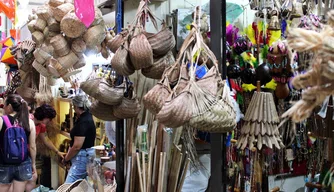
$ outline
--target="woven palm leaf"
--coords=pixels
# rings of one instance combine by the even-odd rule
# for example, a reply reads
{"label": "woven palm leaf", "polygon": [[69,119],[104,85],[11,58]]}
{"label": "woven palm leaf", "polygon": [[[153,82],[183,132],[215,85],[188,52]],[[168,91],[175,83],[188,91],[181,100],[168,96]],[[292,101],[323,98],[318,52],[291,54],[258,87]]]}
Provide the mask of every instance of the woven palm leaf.
{"label": "woven palm leaf", "polygon": [[118,34],[110,40],[107,43],[107,47],[114,53],[116,53],[117,49],[124,43],[125,39],[125,38],[128,34],[128,30],[124,30]]}
{"label": "woven palm leaf", "polygon": [[153,65],[153,52],[151,46],[148,41],[146,37],[143,33],[140,33],[140,34],[132,38],[129,48],[130,58],[133,65],[136,70],[149,67]]}
{"label": "woven palm leaf", "polygon": [[137,98],[132,98],[132,99],[124,97],[120,105],[115,106],[113,112],[115,116],[121,119],[125,119],[130,118],[137,117],[141,109],[141,107]]}
{"label": "woven palm leaf", "polygon": [[160,58],[154,59],[154,61],[153,66],[147,68],[143,68],[141,71],[143,75],[149,78],[156,79],[161,79],[162,75],[167,67],[171,66],[175,61],[175,59],[172,52],[170,50],[166,55]]}
{"label": "woven palm leaf", "polygon": [[174,48],[176,43],[173,33],[169,27],[163,27],[158,33],[153,35],[149,35],[148,38],[147,38],[152,48],[154,55],[160,55],[158,56],[164,55]]}
{"label": "woven palm leaf", "polygon": [[90,108],[90,112],[96,117],[102,120],[109,121],[114,121],[119,119],[117,117],[113,115],[113,106],[105,104],[99,101],[94,101],[91,106]]}
{"label": "woven palm leaf", "polygon": [[119,47],[116,52],[111,61],[111,65],[114,70],[115,70],[117,74],[125,76],[128,76],[134,73],[135,71],[134,67],[132,66],[131,61],[129,57],[128,50],[128,45],[126,42],[125,44]]}

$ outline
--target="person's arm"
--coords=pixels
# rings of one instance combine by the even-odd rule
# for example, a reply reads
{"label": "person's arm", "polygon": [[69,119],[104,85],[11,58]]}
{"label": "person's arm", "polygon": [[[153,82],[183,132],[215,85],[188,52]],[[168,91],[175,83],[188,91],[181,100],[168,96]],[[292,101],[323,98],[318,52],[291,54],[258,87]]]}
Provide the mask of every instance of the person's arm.
{"label": "person's arm", "polygon": [[49,139],[46,133],[40,133],[38,136],[42,141],[49,149],[53,151],[62,158],[64,158],[65,153],[60,152]]}
{"label": "person's arm", "polygon": [[36,157],[36,131],[34,122],[31,120],[29,120],[30,129],[29,142],[29,150],[32,163],[32,168],[34,174],[36,171],[36,165],[35,161]]}
{"label": "person's arm", "polygon": [[65,157],[64,160],[66,162],[70,161],[80,150],[83,145],[84,141],[85,141],[85,137],[81,136],[75,136],[74,138],[74,142],[72,147],[70,147],[68,152]]}

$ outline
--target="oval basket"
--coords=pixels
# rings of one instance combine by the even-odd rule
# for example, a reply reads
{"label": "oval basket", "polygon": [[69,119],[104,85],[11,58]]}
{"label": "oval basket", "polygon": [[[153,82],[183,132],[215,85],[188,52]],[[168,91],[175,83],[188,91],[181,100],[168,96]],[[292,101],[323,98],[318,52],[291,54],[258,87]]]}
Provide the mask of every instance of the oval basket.
{"label": "oval basket", "polygon": [[41,64],[35,60],[32,64],[32,65],[36,70],[38,72],[43,76],[45,77],[49,77],[50,75],[47,69],[48,68],[46,68]]}
{"label": "oval basket", "polygon": [[131,61],[129,57],[127,47],[127,43],[125,43],[125,45],[118,48],[118,49],[113,57],[111,61],[111,65],[114,70],[115,70],[117,74],[125,76],[128,76],[134,73],[135,71],[134,67],[132,66]]}
{"label": "oval basket", "polygon": [[153,66],[147,68],[143,68],[141,71],[144,76],[149,78],[156,79],[161,79],[163,72],[164,74],[165,69],[172,65],[175,61],[175,59],[172,52],[171,51],[161,58],[154,59],[154,63]]}
{"label": "oval basket", "polygon": [[141,109],[141,107],[137,98],[132,99],[126,98],[124,97],[120,105],[114,107],[114,108],[113,112],[115,116],[121,119],[125,119],[130,118],[137,117]]}
{"label": "oval basket", "polygon": [[172,31],[171,31],[169,27],[163,27],[159,32],[153,35],[149,34],[148,33],[147,38],[152,48],[154,55],[158,55],[159,56],[164,55],[168,52],[174,48],[176,43],[175,38]]}
{"label": "oval basket", "polygon": [[128,31],[126,30],[125,30],[121,32],[114,37],[110,40],[107,43],[107,47],[114,53],[116,53],[117,49],[123,44],[125,40],[123,39],[128,35]]}
{"label": "oval basket", "polygon": [[67,55],[70,51],[70,49],[68,45],[67,40],[60,34],[57,35],[51,38],[50,42],[52,46],[54,49],[54,51],[59,57]]}
{"label": "oval basket", "polygon": [[133,65],[136,70],[149,67],[153,65],[153,52],[151,46],[148,41],[146,37],[143,33],[140,33],[140,34],[134,37],[131,41],[129,48],[130,58]]}
{"label": "oval basket", "polygon": [[96,78],[98,79],[93,79],[85,81],[86,82],[81,83],[80,88],[87,94],[104,103],[110,105],[116,105],[121,103],[124,91],[124,87],[122,86],[117,87],[113,87],[103,78]]}
{"label": "oval basket", "polygon": [[90,108],[90,112],[96,117],[102,120],[109,121],[114,121],[119,119],[113,115],[113,106],[105,104],[99,101],[94,101],[91,106]]}
{"label": "oval basket", "polygon": [[151,113],[156,114],[160,111],[169,95],[171,94],[171,90],[169,86],[168,78],[165,78],[156,85],[149,91],[147,92],[143,98],[143,103],[146,109],[148,109]]}

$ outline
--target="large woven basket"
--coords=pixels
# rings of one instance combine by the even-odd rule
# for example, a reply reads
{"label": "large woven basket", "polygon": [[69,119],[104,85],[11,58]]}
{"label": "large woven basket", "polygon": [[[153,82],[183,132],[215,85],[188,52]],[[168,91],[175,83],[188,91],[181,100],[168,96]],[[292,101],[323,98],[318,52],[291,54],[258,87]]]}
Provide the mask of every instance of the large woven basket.
{"label": "large woven basket", "polygon": [[132,99],[126,98],[124,97],[120,105],[114,107],[114,108],[113,112],[115,116],[121,119],[124,119],[136,117],[139,113],[141,109],[141,107],[139,103],[138,99],[134,98]]}
{"label": "large woven basket", "polygon": [[171,92],[171,90],[169,86],[168,78],[165,77],[165,78],[156,85],[149,91],[147,92],[143,98],[143,103],[146,109],[148,109],[151,113],[156,114],[160,111],[164,104],[166,99],[167,99]]}
{"label": "large woven basket", "polygon": [[146,37],[143,33],[141,33],[133,38],[132,39],[129,48],[130,58],[133,65],[136,70],[149,67],[153,65],[153,52],[151,46],[148,41]]}
{"label": "large woven basket", "polygon": [[113,106],[105,104],[99,101],[94,101],[91,106],[90,108],[90,112],[96,117],[102,120],[109,121],[114,121],[119,119],[113,114]]}
{"label": "large woven basket", "polygon": [[175,47],[176,42],[173,33],[169,27],[163,27],[161,31],[160,31],[156,34],[152,35],[146,32],[147,38],[152,48],[154,55],[160,55],[158,56],[164,55]]}
{"label": "large woven basket", "polygon": [[116,52],[111,61],[111,65],[114,70],[115,70],[117,74],[125,76],[128,76],[134,73],[135,71],[134,67],[132,66],[130,58],[129,58],[127,42],[125,44],[119,47]]}
{"label": "large woven basket", "polygon": [[141,71],[144,76],[149,78],[156,79],[161,79],[162,75],[167,67],[171,66],[175,61],[175,59],[172,52],[170,51],[164,56],[160,58],[154,59],[154,63],[153,66],[147,68],[143,68]]}
{"label": "large woven basket", "polygon": [[121,103],[123,96],[124,91],[124,87],[122,86],[114,87],[110,84],[103,78],[96,78],[98,79],[93,79],[85,81],[86,82],[81,83],[80,88],[87,94],[104,103],[110,105],[116,105]]}

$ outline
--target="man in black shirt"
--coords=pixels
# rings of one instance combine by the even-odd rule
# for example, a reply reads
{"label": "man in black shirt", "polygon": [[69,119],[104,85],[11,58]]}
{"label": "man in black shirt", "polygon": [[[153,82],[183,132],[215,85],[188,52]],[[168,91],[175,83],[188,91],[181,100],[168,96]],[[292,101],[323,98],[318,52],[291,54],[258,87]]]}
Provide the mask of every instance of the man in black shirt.
{"label": "man in black shirt", "polygon": [[86,165],[90,157],[94,155],[95,150],[91,148],[94,144],[96,135],[96,128],[93,119],[92,115],[89,111],[90,103],[86,95],[76,95],[72,100],[75,113],[79,116],[73,127],[70,133],[71,140],[70,147],[63,161],[64,164],[67,164],[70,160],[72,164],[67,176],[65,183],[72,183],[79,179],[84,179],[87,175]]}

